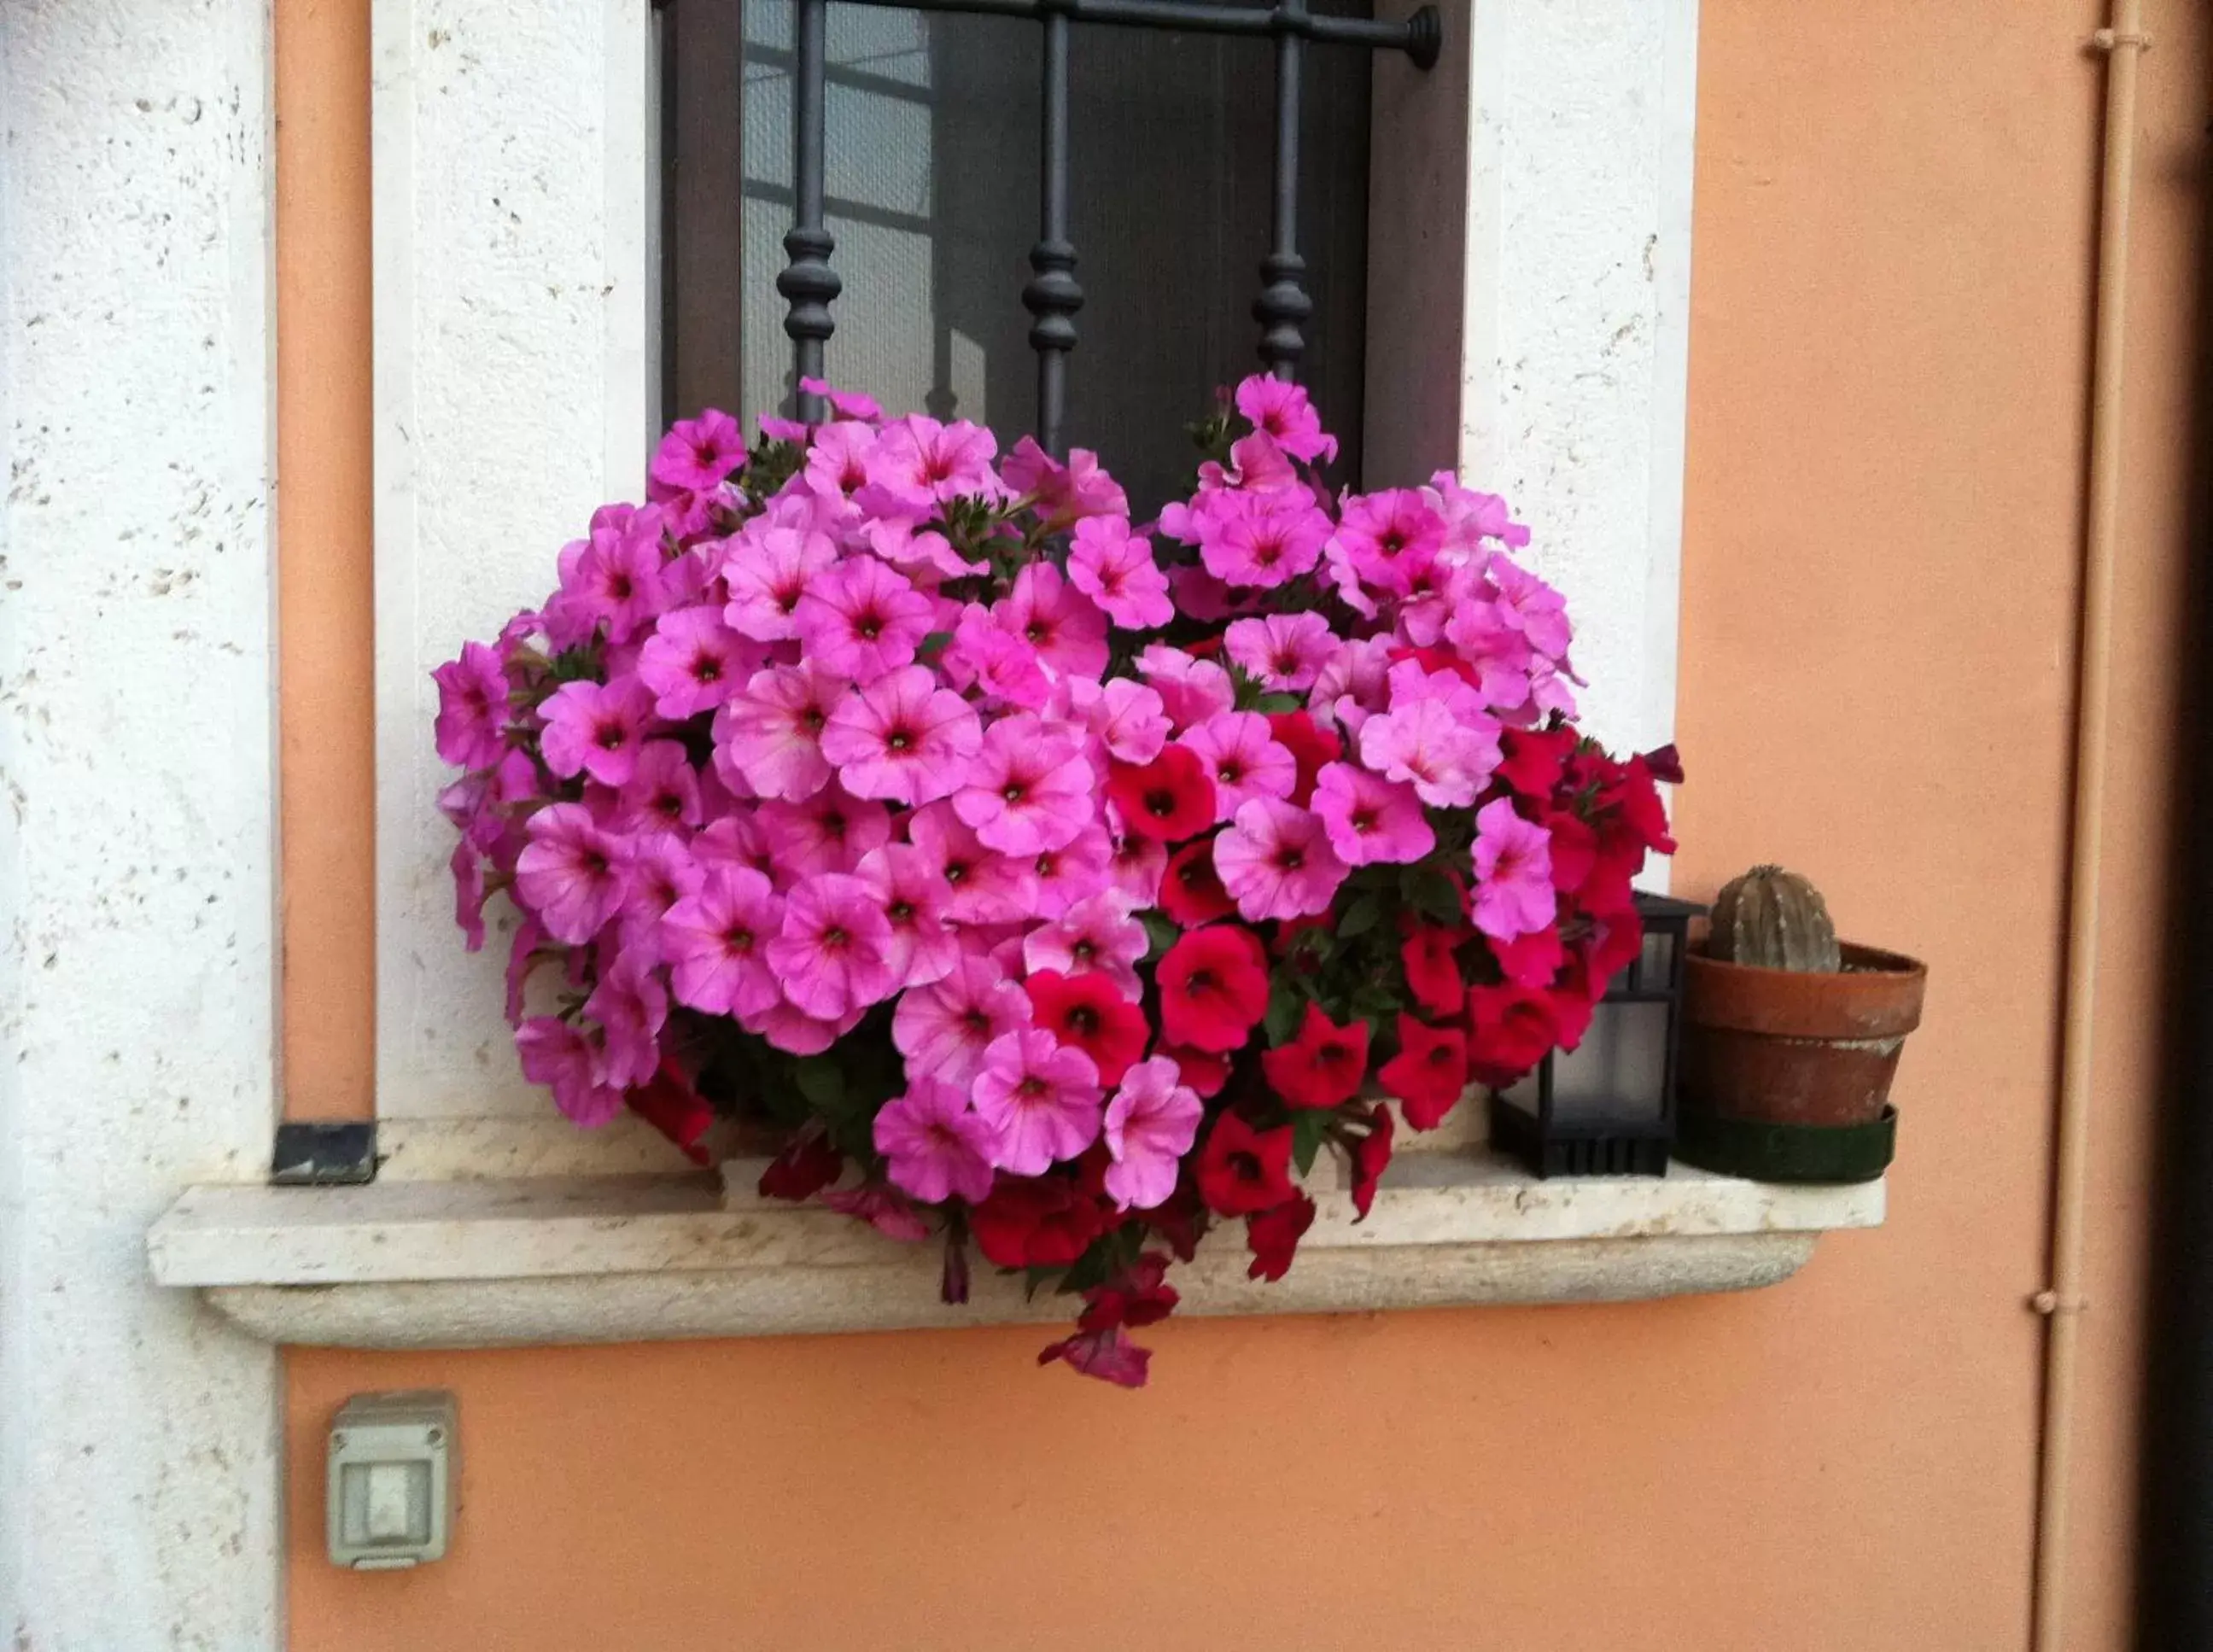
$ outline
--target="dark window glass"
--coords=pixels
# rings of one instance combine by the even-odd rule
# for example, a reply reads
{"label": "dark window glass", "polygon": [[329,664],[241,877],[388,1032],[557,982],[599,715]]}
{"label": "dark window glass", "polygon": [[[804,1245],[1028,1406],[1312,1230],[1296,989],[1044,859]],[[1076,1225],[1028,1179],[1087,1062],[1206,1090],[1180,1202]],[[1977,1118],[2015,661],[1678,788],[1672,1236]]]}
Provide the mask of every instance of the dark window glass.
{"label": "dark window glass", "polygon": [[[826,357],[832,381],[878,396],[889,408],[988,423],[1008,444],[1033,425],[1035,369],[1021,295],[1037,229],[1039,28],[1021,21],[832,4],[828,12],[827,183],[834,265],[844,283]],[[1256,369],[1259,327],[1250,314],[1271,234],[1275,54],[1269,42],[1080,24],[1071,31],[1071,224],[1085,299],[1070,369],[1068,442],[1097,449],[1145,511],[1183,485],[1192,454],[1181,427],[1208,410],[1216,389]],[[714,404],[744,414],[789,403],[791,362],[774,283],[790,213],[789,0],[686,0],[665,12],[669,180],[667,225],[668,388],[674,414]],[[1316,46],[1308,50],[1300,237],[1315,308],[1300,374],[1345,446],[1338,478],[1357,480],[1365,296],[1369,53]],[[1369,15],[1366,3],[1319,0],[1315,9]]]}

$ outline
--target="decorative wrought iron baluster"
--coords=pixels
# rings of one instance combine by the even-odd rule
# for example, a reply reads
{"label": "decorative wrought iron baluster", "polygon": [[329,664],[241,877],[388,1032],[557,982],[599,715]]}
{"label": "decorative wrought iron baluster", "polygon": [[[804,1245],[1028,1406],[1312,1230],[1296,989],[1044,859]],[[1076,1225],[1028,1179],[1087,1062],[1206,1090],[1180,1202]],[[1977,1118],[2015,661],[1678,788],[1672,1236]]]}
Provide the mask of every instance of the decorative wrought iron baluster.
{"label": "decorative wrought iron baluster", "polygon": [[1302,283],[1306,266],[1297,250],[1297,215],[1300,174],[1301,101],[1305,28],[1308,23],[1306,0],[1280,0],[1276,8],[1277,72],[1272,251],[1260,266],[1264,287],[1253,307],[1253,315],[1264,326],[1258,352],[1277,379],[1292,380],[1305,347],[1302,328],[1314,308]]}
{"label": "decorative wrought iron baluster", "polygon": [[[783,328],[794,343],[796,371],[799,378],[822,378],[826,343],[835,328],[829,305],[841,292],[842,283],[829,264],[835,241],[826,227],[826,0],[796,0],[796,34],[793,68],[795,223],[783,240],[790,262],[777,278],[777,290],[789,303]],[[826,417],[820,397],[796,390],[797,417],[812,424]]]}
{"label": "decorative wrought iron baluster", "polygon": [[1040,236],[1028,255],[1035,275],[1022,291],[1022,301],[1034,319],[1027,338],[1039,356],[1037,439],[1056,458],[1063,455],[1067,359],[1077,339],[1073,317],[1084,300],[1073,271],[1076,259],[1068,225],[1070,144],[1069,18],[1057,8],[1044,15],[1040,176]]}

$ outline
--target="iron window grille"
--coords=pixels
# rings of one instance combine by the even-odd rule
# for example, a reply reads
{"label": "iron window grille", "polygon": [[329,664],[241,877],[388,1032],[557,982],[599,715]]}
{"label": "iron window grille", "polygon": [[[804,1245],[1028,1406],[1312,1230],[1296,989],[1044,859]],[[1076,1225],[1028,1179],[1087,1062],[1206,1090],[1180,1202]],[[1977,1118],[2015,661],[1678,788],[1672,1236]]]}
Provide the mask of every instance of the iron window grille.
{"label": "iron window grille", "polygon": [[[1020,296],[1033,319],[1027,338],[1037,357],[1035,434],[1047,452],[1063,457],[1070,357],[1079,340],[1076,319],[1085,301],[1070,229],[1071,25],[1078,23],[1250,38],[1274,43],[1276,73],[1271,246],[1259,265],[1261,285],[1252,311],[1261,329],[1257,352],[1265,369],[1281,379],[1294,379],[1305,349],[1304,326],[1314,312],[1299,246],[1302,77],[1308,43],[1401,52],[1424,70],[1436,64],[1442,47],[1442,21],[1434,5],[1424,5],[1404,21],[1316,15],[1307,0],[1277,0],[1267,7],[1210,4],[1199,0],[849,0],[852,3],[920,12],[957,12],[1029,21],[1042,29],[1038,236],[1028,254],[1032,274]],[[793,221],[783,241],[788,262],[774,283],[787,306],[782,326],[791,342],[796,378],[820,380],[842,283],[832,263],[837,244],[826,223],[827,0],[793,0]],[[800,390],[795,409],[802,420],[818,422],[826,413],[819,396]]]}

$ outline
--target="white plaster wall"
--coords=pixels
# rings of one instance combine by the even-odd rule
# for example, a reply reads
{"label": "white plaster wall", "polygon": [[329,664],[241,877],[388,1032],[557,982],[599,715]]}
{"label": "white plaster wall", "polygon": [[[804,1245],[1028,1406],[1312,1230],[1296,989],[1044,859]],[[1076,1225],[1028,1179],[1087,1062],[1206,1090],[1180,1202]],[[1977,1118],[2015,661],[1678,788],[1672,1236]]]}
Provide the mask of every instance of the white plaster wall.
{"label": "white plaster wall", "polygon": [[276,1360],[184,1294],[155,1289],[145,1277],[145,1228],[186,1183],[258,1177],[274,1115],[268,69],[266,0],[8,0],[0,12],[0,411],[9,476],[0,520],[0,1637],[16,1652],[273,1648],[279,1602]]}
{"label": "white plaster wall", "polygon": [[431,802],[448,777],[427,737],[436,705],[429,670],[552,588],[554,554],[607,498],[639,497],[650,435],[649,322],[660,286],[648,253],[650,13],[646,0],[375,0],[373,9],[378,753],[379,1107],[392,1117],[547,1112],[542,1094],[522,1083],[501,1015],[503,936],[472,959],[460,950],[446,864],[453,834]]}
{"label": "white plaster wall", "polygon": [[1673,737],[1687,350],[1697,0],[1472,0],[1466,39],[1472,78],[1461,414],[1463,473],[1510,499],[1533,531],[1533,561],[1570,597],[1585,723],[1617,748],[1648,749]]}

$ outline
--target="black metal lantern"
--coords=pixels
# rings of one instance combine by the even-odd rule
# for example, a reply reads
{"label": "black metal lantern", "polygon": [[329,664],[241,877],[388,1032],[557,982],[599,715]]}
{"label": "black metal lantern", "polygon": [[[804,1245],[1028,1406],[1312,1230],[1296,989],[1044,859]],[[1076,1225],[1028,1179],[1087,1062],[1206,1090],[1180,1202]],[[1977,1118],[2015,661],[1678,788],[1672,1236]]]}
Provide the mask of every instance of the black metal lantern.
{"label": "black metal lantern", "polygon": [[1635,898],[1644,930],[1640,954],[1613,978],[1593,1011],[1590,1027],[1575,1051],[1553,1051],[1522,1082],[1492,1095],[1489,1117],[1493,1143],[1522,1160],[1536,1175],[1664,1175],[1675,1125],[1675,1087],[1684,966],[1689,923],[1704,909],[1693,903],[1641,893]]}

